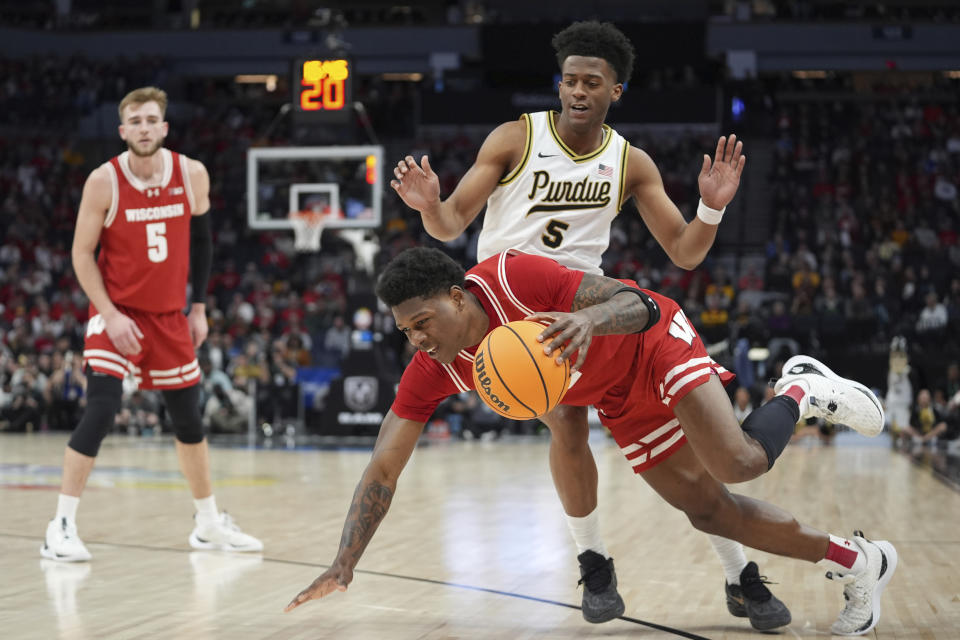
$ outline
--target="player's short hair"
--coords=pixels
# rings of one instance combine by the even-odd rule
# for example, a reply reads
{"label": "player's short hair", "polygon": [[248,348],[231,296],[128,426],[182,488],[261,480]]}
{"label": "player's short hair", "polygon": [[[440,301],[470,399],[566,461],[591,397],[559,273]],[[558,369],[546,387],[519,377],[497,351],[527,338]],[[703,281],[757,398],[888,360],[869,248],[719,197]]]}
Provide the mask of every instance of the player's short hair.
{"label": "player's short hair", "polygon": [[384,268],[377,281],[375,289],[376,294],[387,306],[394,307],[410,299],[419,297],[428,298],[443,292],[447,292],[453,286],[465,287],[465,271],[459,264],[440,250],[434,248],[414,247],[405,250],[398,255]]}
{"label": "player's short hair", "polygon": [[135,89],[127,94],[119,103],[118,110],[121,124],[123,121],[124,110],[127,106],[134,105],[138,105],[153,101],[157,103],[160,108],[162,118],[165,114],[168,103],[168,98],[166,92],[156,87],[150,86]]}
{"label": "player's short hair", "polygon": [[551,43],[557,54],[558,65],[562,68],[563,64],[567,57],[574,55],[600,58],[606,61],[614,71],[618,83],[628,82],[632,74],[635,52],[632,43],[616,26],[609,22],[583,21],[572,24],[553,36]]}

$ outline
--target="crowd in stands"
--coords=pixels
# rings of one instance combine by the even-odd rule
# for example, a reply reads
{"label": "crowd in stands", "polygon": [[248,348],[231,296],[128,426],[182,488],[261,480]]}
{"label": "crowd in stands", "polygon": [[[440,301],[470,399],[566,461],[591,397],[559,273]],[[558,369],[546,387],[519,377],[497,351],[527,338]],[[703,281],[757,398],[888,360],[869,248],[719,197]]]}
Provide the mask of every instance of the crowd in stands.
{"label": "crowd in stands", "polygon": [[[750,361],[736,360],[743,347],[770,347],[770,363],[790,352],[837,353],[885,350],[893,335],[905,335],[913,349],[937,348],[942,359],[960,360],[960,246],[958,240],[960,165],[960,116],[955,102],[885,94],[874,100],[783,101],[775,106],[774,164],[760,171],[770,190],[770,240],[753,261],[722,259],[742,248],[719,246],[699,269],[687,273],[671,264],[630,204],[616,221],[602,267],[610,275],[629,278],[679,300],[707,343],[733,363],[750,395],[742,406],[762,402],[762,381]],[[7,222],[0,231],[0,370],[0,427],[71,429],[83,404],[83,373],[80,363],[87,303],[72,272],[69,253],[76,207],[88,170],[122,148],[115,140],[91,145],[72,136],[80,120],[101,104],[114,103],[131,87],[165,80],[158,60],[127,66],[72,57],[64,59],[1,60],[0,108],[11,115],[0,139],[0,213]],[[245,102],[213,109],[199,95],[196,103],[183,99],[172,112],[168,146],[204,161],[213,177],[211,198],[216,254],[208,295],[210,335],[199,357],[204,373],[204,410],[209,425],[222,432],[244,431],[251,406],[261,417],[295,413],[297,368],[308,366],[337,367],[351,347],[350,296],[369,289],[370,277],[356,272],[352,245],[326,232],[320,256],[295,254],[289,232],[250,233],[245,224],[245,149],[260,143],[274,113]],[[661,171],[667,193],[689,220],[699,200],[695,178],[704,152],[715,145],[714,134],[636,135],[630,141],[649,153]],[[449,194],[475,157],[482,135],[424,133],[403,152],[430,155],[444,194]],[[423,233],[418,216],[386,190],[378,266],[409,245],[434,242]],[[125,395],[120,427],[135,433],[157,432],[164,416],[154,393]],[[479,218],[464,236],[443,247],[467,266],[474,264]],[[411,352],[397,336],[385,336],[397,372]],[[55,92],[43,78],[61,68],[77,90]],[[462,397],[451,411],[480,424],[486,417]],[[289,128],[278,128],[270,143],[289,144]],[[921,381],[938,398],[936,379]]]}

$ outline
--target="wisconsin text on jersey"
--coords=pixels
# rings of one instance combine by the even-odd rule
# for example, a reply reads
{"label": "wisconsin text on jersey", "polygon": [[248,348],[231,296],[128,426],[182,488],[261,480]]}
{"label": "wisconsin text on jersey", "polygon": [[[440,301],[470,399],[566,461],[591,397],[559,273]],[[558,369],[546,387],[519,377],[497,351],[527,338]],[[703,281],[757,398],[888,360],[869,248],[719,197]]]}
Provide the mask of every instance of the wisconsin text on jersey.
{"label": "wisconsin text on jersey", "polygon": [[171,218],[178,217],[186,214],[183,203],[177,203],[175,204],[152,207],[125,209],[124,212],[127,222],[133,222],[146,221]]}
{"label": "wisconsin text on jersey", "polygon": [[554,211],[597,208],[606,206],[610,203],[611,179],[590,180],[590,174],[576,182],[568,180],[552,181],[549,172],[544,170],[534,171],[534,179],[532,188],[528,196],[529,200],[539,200],[543,203],[559,203],[557,204],[536,204],[529,209],[526,215],[542,211]]}

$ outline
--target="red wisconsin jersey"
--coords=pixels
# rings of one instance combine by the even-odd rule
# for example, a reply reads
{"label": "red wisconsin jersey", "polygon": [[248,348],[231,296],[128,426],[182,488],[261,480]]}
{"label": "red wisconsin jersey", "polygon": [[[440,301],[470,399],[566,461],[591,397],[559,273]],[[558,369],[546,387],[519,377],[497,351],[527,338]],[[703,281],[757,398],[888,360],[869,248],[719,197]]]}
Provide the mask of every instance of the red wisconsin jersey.
{"label": "red wisconsin jersey", "polygon": [[105,163],[112,182],[112,198],[101,235],[98,263],[109,297],[114,304],[156,313],[183,310],[186,304],[186,287],[189,271],[190,223],[194,206],[192,189],[189,180],[188,157],[162,148],[163,172],[160,185],[148,187],[134,175],[129,166],[129,150]]}
{"label": "red wisconsin jersey", "polygon": [[[550,259],[509,250],[491,257],[466,272],[466,289],[478,298],[490,320],[488,332],[501,325],[541,311],[570,311],[575,294],[583,277],[583,272],[569,269]],[[425,422],[440,402],[448,396],[475,388],[472,373],[476,345],[460,352],[452,364],[441,364],[419,350],[404,371],[392,409],[401,418]],[[637,351],[643,334],[595,336],[590,345],[586,360],[563,399],[563,405],[599,405],[604,396],[634,370]],[[636,286],[634,282],[624,281],[631,286]]]}

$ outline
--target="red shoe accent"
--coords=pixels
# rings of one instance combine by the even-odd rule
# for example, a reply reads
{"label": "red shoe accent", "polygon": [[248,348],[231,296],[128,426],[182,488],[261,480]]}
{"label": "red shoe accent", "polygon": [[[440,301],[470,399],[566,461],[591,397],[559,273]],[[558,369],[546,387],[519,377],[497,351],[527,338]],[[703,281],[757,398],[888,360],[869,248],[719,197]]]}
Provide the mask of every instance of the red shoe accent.
{"label": "red shoe accent", "polygon": [[801,406],[803,398],[805,397],[806,393],[799,385],[792,385],[784,390],[781,395],[790,397],[792,399],[798,404],[798,407]]}
{"label": "red shoe accent", "polygon": [[853,543],[847,540],[842,540],[844,544],[838,544],[831,539],[829,543],[825,559],[832,561],[848,569],[853,566],[858,556],[858,551]]}

